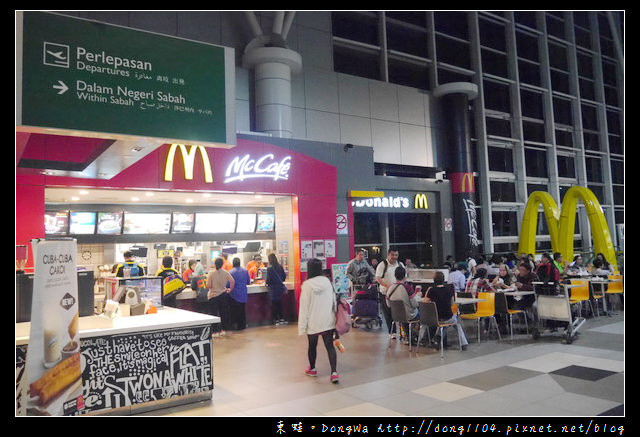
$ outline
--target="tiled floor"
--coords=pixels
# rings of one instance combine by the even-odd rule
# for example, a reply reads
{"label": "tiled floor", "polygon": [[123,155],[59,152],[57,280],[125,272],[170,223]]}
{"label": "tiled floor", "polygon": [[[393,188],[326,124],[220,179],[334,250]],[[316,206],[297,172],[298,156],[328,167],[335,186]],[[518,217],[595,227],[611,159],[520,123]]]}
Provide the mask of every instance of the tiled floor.
{"label": "tiled floor", "polygon": [[214,341],[214,383],[213,400],[145,413],[145,415],[253,416],[571,416],[624,415],[624,312],[613,316],[587,320],[573,344],[565,344],[558,334],[544,333],[538,341],[525,334],[516,335],[513,344],[506,335],[501,341],[482,338],[481,344],[476,342],[474,325],[465,325],[471,343],[466,351],[458,351],[455,335],[451,334],[450,343],[456,346],[446,350],[443,360],[437,351],[421,347],[418,352],[409,352],[407,347],[394,340],[389,348],[389,338],[380,330],[353,329],[342,338],[348,350],[338,356],[339,385],[329,383],[328,362],[324,348],[319,345],[317,365],[319,377],[311,378],[303,374],[306,364],[306,337],[298,337],[296,325],[253,328]]}

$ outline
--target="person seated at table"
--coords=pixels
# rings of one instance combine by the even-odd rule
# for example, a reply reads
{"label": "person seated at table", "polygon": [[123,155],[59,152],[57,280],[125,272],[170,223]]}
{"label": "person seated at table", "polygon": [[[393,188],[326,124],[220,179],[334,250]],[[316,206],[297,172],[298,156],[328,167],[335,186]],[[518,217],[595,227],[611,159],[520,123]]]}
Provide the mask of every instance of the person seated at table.
{"label": "person seated at table", "polygon": [[541,282],[552,282],[556,284],[560,281],[560,274],[554,263],[552,257],[546,252],[542,254],[540,262],[536,270],[536,272]]}
{"label": "person seated at table", "polygon": [[[534,291],[534,287],[533,282],[539,282],[539,279],[536,273],[532,271],[530,262],[524,262],[519,265],[518,269],[519,273],[516,277],[515,287],[520,291]],[[526,309],[531,307],[535,301],[535,295],[518,296],[507,296],[508,307],[511,309]]]}
{"label": "person seated at table", "polygon": [[567,275],[572,276],[587,276],[589,273],[583,264],[583,257],[580,255],[576,255],[571,263],[567,267]]}
{"label": "person seated at table", "polygon": [[472,279],[467,282],[465,289],[465,293],[471,293],[472,297],[476,297],[478,292],[495,292],[495,290],[487,280],[487,270],[483,268],[478,268],[475,275]]}
{"label": "person seated at table", "polygon": [[466,269],[465,263],[457,263],[449,274],[448,277],[448,283],[452,284],[455,292],[461,292],[465,290],[467,280],[464,272]]}
{"label": "person seated at table", "polygon": [[565,271],[567,267],[567,263],[563,260],[562,254],[559,252],[555,252],[553,255],[553,263],[558,270],[560,276],[564,276],[565,275]]}
{"label": "person seated at table", "polygon": [[602,269],[610,271],[611,270],[609,262],[607,261],[605,256],[601,253],[597,253],[595,257],[593,261],[592,260],[592,265],[595,265],[595,260],[598,259],[602,262]]}
{"label": "person seated at table", "polygon": [[[406,270],[402,265],[395,268],[395,282],[387,289],[386,298],[386,303],[389,308],[391,306],[390,301],[402,301],[405,309],[408,320],[415,320],[418,316],[418,312],[419,302],[422,297],[420,293],[416,292],[410,284],[406,282]],[[408,324],[403,324],[402,328],[405,333],[408,333]],[[405,337],[405,343],[408,343],[408,337]]]}
{"label": "person seated at table", "polygon": [[[451,306],[453,301],[454,293],[454,289],[451,284],[446,284],[444,278],[444,274],[439,271],[435,273],[433,280],[433,285],[427,289],[421,302],[434,302],[436,305],[439,321],[443,323],[451,323],[455,324],[462,348],[462,350],[466,350],[468,343],[463,327],[457,314],[453,314]],[[430,327],[430,335],[433,340],[432,345],[439,347],[438,343],[434,338],[436,331],[436,327]],[[446,334],[447,330],[443,329],[443,347],[448,347]]]}
{"label": "person seated at table", "polygon": [[602,260],[598,258],[596,258],[593,262],[593,268],[591,271],[591,275],[593,276],[597,276],[607,278],[610,274],[611,276],[611,272],[609,269],[605,268]]}
{"label": "person seated at table", "polygon": [[498,273],[491,282],[492,287],[498,291],[506,289],[511,289],[515,288],[515,284],[516,280],[515,276],[506,264],[498,264]]}

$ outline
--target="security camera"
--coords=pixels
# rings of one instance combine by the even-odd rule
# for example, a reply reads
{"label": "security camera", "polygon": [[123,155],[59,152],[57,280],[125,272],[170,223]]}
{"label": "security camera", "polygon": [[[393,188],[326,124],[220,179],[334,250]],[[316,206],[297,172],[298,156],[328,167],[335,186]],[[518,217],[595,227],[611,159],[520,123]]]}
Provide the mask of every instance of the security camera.
{"label": "security camera", "polygon": [[344,152],[346,152],[350,149],[354,148],[354,145],[349,143],[348,143],[346,144],[345,144],[343,148]]}
{"label": "security camera", "polygon": [[442,183],[446,174],[446,172],[442,171],[438,172],[436,172],[435,177],[436,181],[434,182],[438,183]]}

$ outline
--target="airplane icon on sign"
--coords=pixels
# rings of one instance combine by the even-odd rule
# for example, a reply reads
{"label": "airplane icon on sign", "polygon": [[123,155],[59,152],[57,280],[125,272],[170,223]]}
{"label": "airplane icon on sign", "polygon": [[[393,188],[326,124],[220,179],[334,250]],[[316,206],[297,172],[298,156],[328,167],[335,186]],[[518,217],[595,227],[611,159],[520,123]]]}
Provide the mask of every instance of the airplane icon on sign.
{"label": "airplane icon on sign", "polygon": [[69,46],[55,43],[45,42],[44,43],[43,64],[45,65],[61,67],[65,68],[69,68]]}

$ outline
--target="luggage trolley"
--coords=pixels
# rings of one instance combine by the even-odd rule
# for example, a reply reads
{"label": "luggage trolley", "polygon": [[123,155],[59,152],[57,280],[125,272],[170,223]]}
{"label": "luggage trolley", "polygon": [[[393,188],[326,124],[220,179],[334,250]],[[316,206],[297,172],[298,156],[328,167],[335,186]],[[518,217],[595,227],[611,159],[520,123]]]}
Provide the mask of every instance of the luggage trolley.
{"label": "luggage trolley", "polygon": [[380,316],[379,303],[379,296],[377,284],[354,284],[353,288],[352,313],[352,326],[364,325],[367,329],[378,328],[382,326],[382,320]]}
{"label": "luggage trolley", "polygon": [[578,334],[579,329],[586,320],[580,316],[573,318],[569,294],[569,289],[573,286],[569,284],[559,284],[562,290],[558,291],[557,284],[551,283],[533,282],[536,300],[538,324],[532,328],[532,337],[535,341],[540,338],[541,331],[545,331],[544,320],[550,320],[569,323],[562,334],[566,344],[571,344]]}

